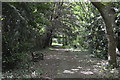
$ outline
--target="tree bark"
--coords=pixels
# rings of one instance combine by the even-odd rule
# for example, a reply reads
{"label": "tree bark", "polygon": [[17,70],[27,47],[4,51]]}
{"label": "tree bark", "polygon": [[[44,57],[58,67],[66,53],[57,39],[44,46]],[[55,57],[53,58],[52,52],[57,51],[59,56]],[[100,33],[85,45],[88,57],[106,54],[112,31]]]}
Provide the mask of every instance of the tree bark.
{"label": "tree bark", "polygon": [[47,47],[51,46],[52,42],[52,29],[49,27],[46,28],[45,36],[44,39],[45,37],[44,42],[44,46]]}
{"label": "tree bark", "polygon": [[113,66],[113,67],[117,67],[116,52],[116,45],[114,35],[113,28],[115,17],[114,13],[115,13],[111,7],[111,4],[103,5],[102,3],[98,2],[91,2],[98,10],[103,18],[104,22],[106,26],[106,32],[108,43],[108,58],[109,64]]}

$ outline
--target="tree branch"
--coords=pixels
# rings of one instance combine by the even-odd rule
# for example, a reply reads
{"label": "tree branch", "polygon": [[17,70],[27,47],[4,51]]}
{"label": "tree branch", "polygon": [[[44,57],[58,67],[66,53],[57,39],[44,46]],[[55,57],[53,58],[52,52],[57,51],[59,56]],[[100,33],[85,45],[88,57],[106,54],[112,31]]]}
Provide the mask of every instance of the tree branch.
{"label": "tree branch", "polygon": [[105,7],[102,3],[98,2],[93,2],[91,1],[92,4],[100,11]]}

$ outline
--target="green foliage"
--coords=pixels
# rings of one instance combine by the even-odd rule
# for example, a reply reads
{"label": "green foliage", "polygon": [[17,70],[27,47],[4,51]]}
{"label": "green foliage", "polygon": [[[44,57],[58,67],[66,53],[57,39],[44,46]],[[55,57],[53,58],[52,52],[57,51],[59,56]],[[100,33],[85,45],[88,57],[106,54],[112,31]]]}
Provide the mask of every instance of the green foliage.
{"label": "green foliage", "polygon": [[[14,68],[16,64],[17,64],[23,60],[23,59],[26,55],[26,54],[29,50],[33,50],[35,46],[41,46],[38,48],[42,48],[42,43],[40,38],[43,37],[40,35],[44,33],[44,30],[42,26],[45,26],[41,23],[38,23],[36,19],[34,20],[35,17],[33,16],[34,14],[33,15],[34,10],[30,7],[32,6],[31,3],[3,3],[3,8],[2,6],[3,12],[3,22],[2,37],[3,35],[2,40],[3,47],[2,45],[3,51],[2,49],[3,53],[3,60],[2,58],[3,66],[3,72],[5,68],[9,69]],[[45,3],[45,5],[43,4],[45,7],[46,9],[47,7]],[[42,16],[40,16],[38,17],[42,19]],[[37,3],[36,8],[38,7],[38,4]],[[9,65],[10,67],[7,66]],[[45,20],[44,22],[46,22]]]}
{"label": "green foliage", "polygon": [[[3,47],[2,45],[3,51],[3,66],[15,64],[13,66],[17,64],[16,61],[20,62],[25,55],[28,51],[32,51],[37,49],[39,50],[47,47],[51,45],[52,41],[53,38],[57,39],[57,43],[59,43],[57,45],[61,46],[61,44],[66,47],[69,48],[79,49],[84,50],[88,49],[90,53],[97,57],[102,58],[107,58],[107,42],[105,34],[105,26],[103,22],[103,20],[98,11],[93,7],[91,3],[83,3],[79,2],[69,3],[59,2],[53,3],[49,2],[46,2],[42,3],[3,3],[3,8],[2,6],[3,12],[3,17],[0,18],[3,22],[2,35],[2,41]],[[119,8],[119,3],[113,3],[115,4],[114,8]],[[119,17],[117,17],[116,22],[118,26],[120,22]],[[114,29],[117,31],[118,27]],[[54,45],[56,45],[56,44],[52,44]]]}
{"label": "green foliage", "polygon": [[105,26],[103,22],[105,22],[102,19],[102,18],[97,10],[89,3],[82,3],[78,2],[80,3],[73,3],[75,4],[71,7],[73,7],[72,9],[74,13],[74,15],[76,15],[79,20],[79,22],[77,24],[80,26],[76,26],[74,25],[73,31],[75,32],[74,34],[79,36],[73,36],[72,34],[71,39],[72,40],[68,39],[68,40],[70,40],[70,43],[68,44],[72,44],[71,46],[77,45],[79,47],[77,48],[83,49],[81,48],[88,49],[90,53],[97,57],[107,59],[107,40],[105,34]]}

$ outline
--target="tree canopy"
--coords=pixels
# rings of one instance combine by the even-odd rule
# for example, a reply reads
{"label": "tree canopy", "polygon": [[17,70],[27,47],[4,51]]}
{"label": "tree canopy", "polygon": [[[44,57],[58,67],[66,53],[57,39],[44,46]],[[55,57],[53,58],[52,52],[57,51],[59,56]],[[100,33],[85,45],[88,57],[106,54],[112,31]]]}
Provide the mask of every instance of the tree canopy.
{"label": "tree canopy", "polygon": [[[117,66],[116,51],[115,53],[116,48],[116,46],[120,52],[120,43],[119,38],[120,34],[119,30],[120,22],[120,10],[119,2],[115,3],[103,3],[97,2],[99,3],[91,2],[86,3],[78,2],[71,3],[63,2],[43,2],[39,3],[19,2],[14,2],[10,3],[8,2],[6,3],[2,3],[2,13],[3,17],[1,19],[2,23],[2,45],[3,61],[2,59],[3,66],[3,70],[7,68],[7,69],[15,67],[18,63],[16,62],[20,62],[25,60],[24,59],[27,55],[28,54],[37,50],[41,50],[49,47],[54,46],[53,43],[61,44],[66,48],[70,48],[79,49],[83,51],[88,51],[89,53],[95,57],[100,57],[98,58],[106,59],[110,56],[110,60],[109,60],[111,65]],[[12,65],[8,67],[8,65]]]}

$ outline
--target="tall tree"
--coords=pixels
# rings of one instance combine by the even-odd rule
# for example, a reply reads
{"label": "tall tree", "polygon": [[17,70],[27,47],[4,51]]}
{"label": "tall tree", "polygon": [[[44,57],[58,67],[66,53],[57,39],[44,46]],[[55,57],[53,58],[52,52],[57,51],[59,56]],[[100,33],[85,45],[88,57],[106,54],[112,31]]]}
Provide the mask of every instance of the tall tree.
{"label": "tall tree", "polygon": [[108,43],[108,58],[109,64],[115,67],[117,67],[116,52],[116,45],[114,35],[113,28],[114,24],[115,20],[114,22],[115,18],[115,14],[114,16],[115,13],[112,7],[111,3],[109,3],[105,4],[105,5],[99,2],[92,2],[92,3],[98,10],[103,18],[104,21],[106,26],[106,32]]}

